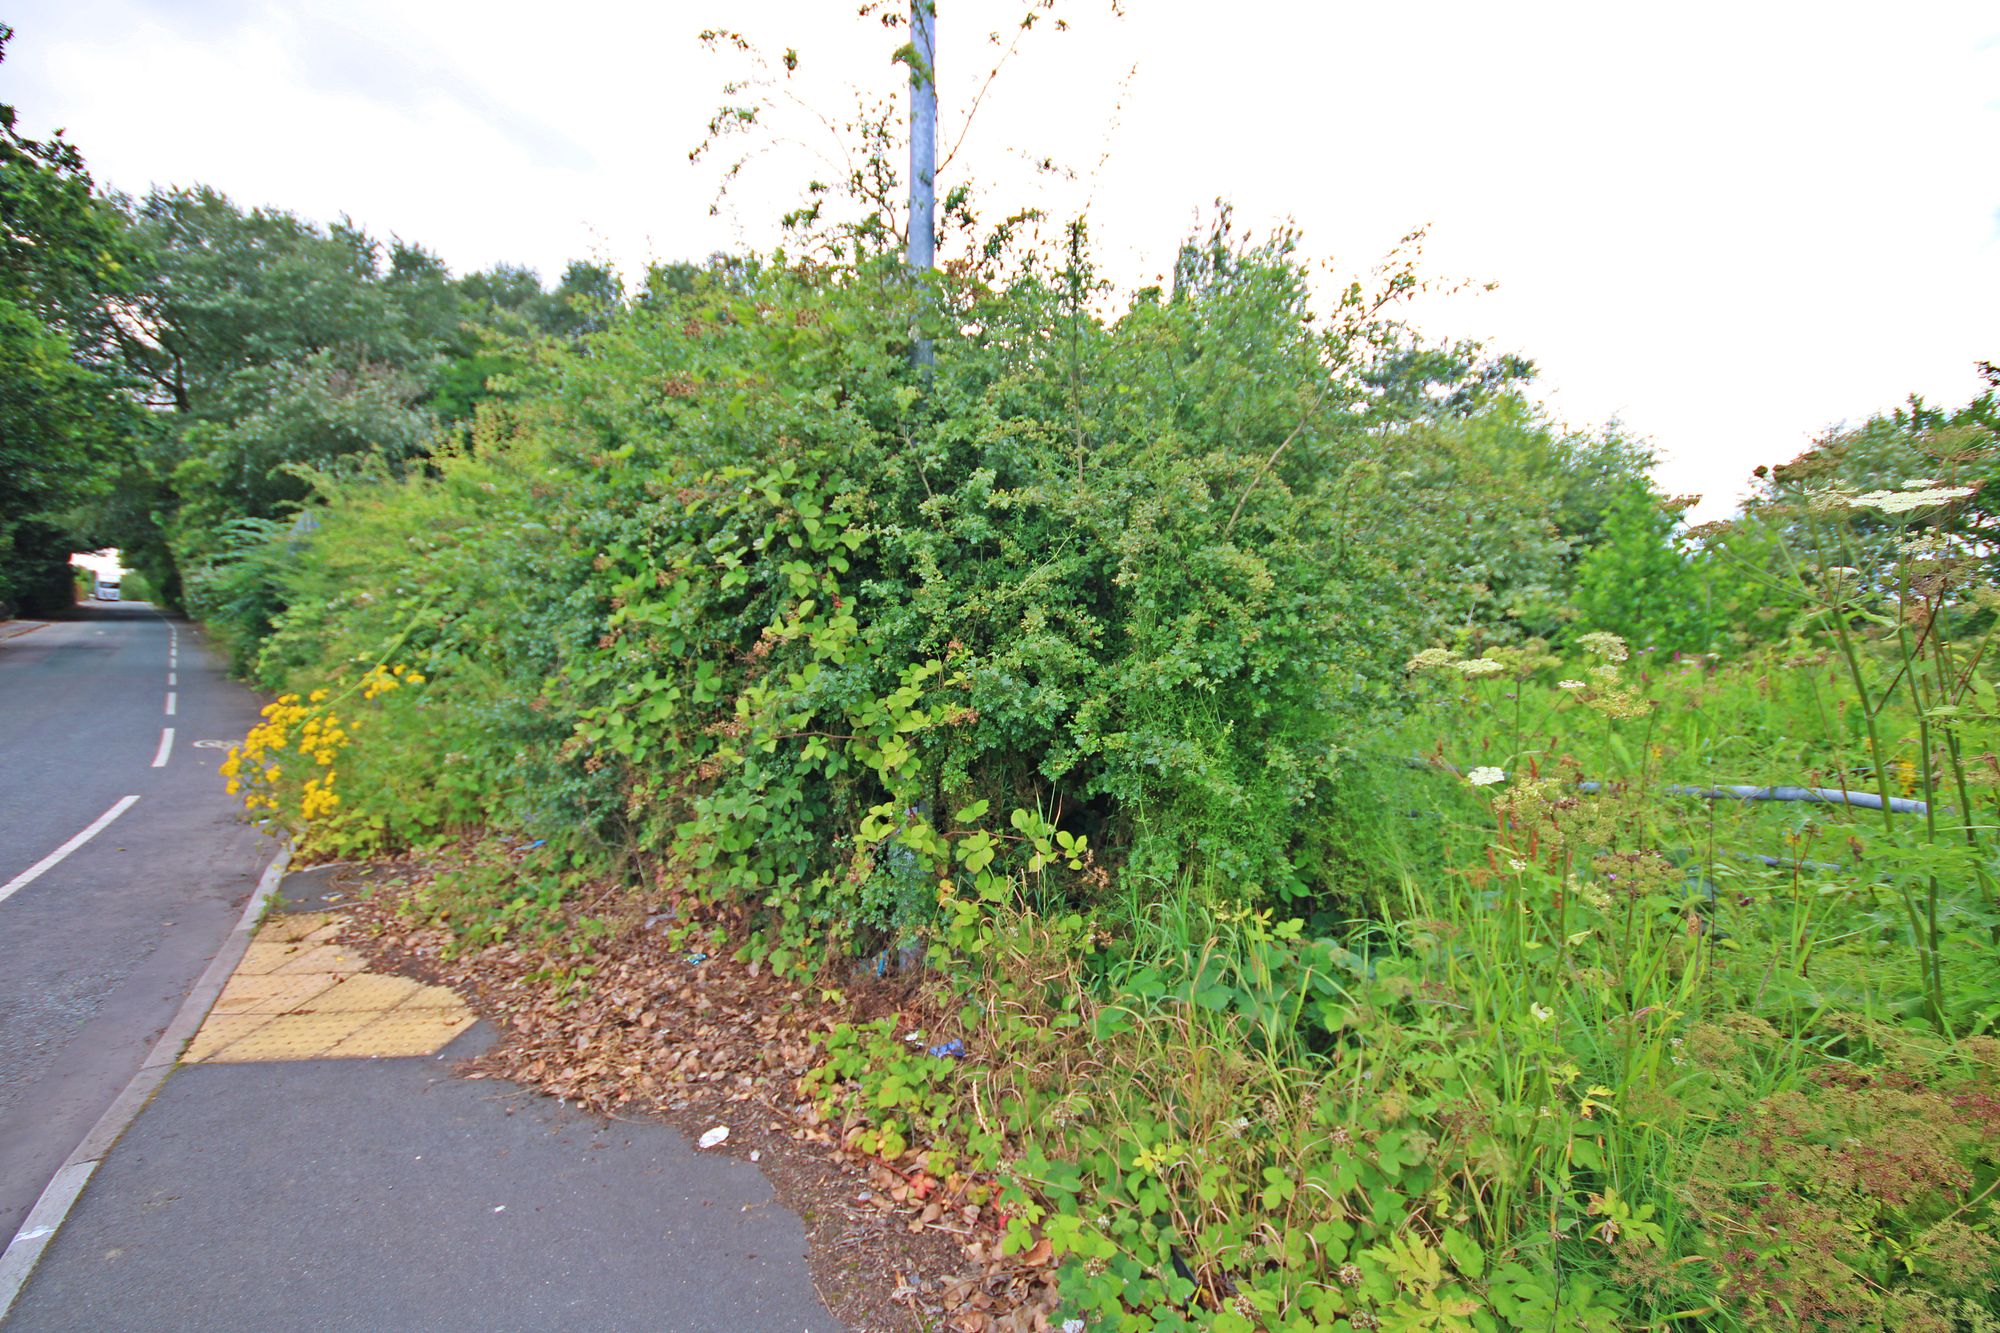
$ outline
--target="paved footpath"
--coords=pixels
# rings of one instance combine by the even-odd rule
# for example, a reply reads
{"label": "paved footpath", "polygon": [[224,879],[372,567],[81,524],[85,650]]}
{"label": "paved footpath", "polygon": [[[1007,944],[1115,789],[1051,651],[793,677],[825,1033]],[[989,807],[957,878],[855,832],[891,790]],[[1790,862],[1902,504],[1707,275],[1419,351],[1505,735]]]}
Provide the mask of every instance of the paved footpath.
{"label": "paved footpath", "polygon": [[[811,1287],[803,1229],[748,1163],[703,1154],[666,1125],[604,1121],[503,1083],[454,1079],[451,1065],[494,1039],[448,991],[374,973],[328,938],[341,871],[301,872],[282,881],[274,913],[256,927],[251,888],[268,848],[227,820],[207,825],[208,861],[124,814],[0,902],[0,964],[25,926],[46,933],[39,943],[116,992],[158,955],[145,991],[156,998],[113,1023],[101,994],[95,1014],[47,1017],[39,1047],[0,1034],[0,1060],[28,1077],[0,1106],[0,1140],[34,1143],[0,1179],[18,1219],[20,1180],[45,1165],[52,1184],[0,1261],[0,1275],[28,1273],[1,1322],[6,1333],[34,1330],[671,1330],[838,1330]],[[75,740],[42,755],[68,771],[77,809],[132,781],[129,737],[106,725],[96,765]],[[0,785],[0,874],[19,879],[22,839],[61,846],[63,822]],[[50,1158],[50,1131],[20,1128],[54,1079],[92,1072],[92,1096],[76,1094],[72,1142]],[[120,654],[98,635],[59,624],[9,642],[0,653],[0,702],[11,684],[4,653],[57,629],[84,649]],[[31,987],[48,979],[32,970],[26,979],[0,971],[0,1011],[38,1013]],[[101,917],[122,910],[155,923],[140,960]],[[123,1101],[142,1107],[127,1128],[104,1070],[141,1077]],[[84,1183],[66,1212],[50,1203],[66,1178]],[[0,706],[0,744],[29,730]],[[177,680],[187,690],[190,635],[181,631]],[[218,789],[212,752],[189,774]],[[131,619],[146,634],[167,641],[165,622]],[[242,691],[229,710],[245,722],[255,703]],[[114,1135],[89,1124],[107,1106]],[[133,813],[166,789],[144,788]]]}

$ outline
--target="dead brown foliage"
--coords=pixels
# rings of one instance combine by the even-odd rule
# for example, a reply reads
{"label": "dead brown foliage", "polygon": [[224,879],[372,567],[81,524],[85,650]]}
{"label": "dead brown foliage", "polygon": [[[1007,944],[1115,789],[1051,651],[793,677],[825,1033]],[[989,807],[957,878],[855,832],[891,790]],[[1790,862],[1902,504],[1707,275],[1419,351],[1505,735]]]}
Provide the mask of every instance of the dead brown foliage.
{"label": "dead brown foliage", "polygon": [[[834,1315],[853,1329],[949,1329],[961,1333],[1042,1333],[1057,1299],[1047,1242],[1011,1259],[1000,1254],[998,1218],[966,1196],[968,1181],[935,1178],[922,1169],[920,1148],[891,1164],[852,1149],[855,1126],[823,1122],[798,1083],[818,1060],[813,1037],[838,1023],[887,1016],[922,1027],[930,993],[919,981],[842,978],[839,987],[803,986],[723,955],[701,958],[699,943],[677,945],[669,935],[676,924],[739,926],[733,915],[693,902],[613,888],[577,897],[612,929],[584,959],[571,955],[562,938],[504,943],[454,955],[451,931],[427,920],[416,906],[430,869],[407,863],[391,867],[384,888],[348,908],[350,928],[342,937],[383,968],[455,988],[500,1032],[498,1041],[459,1070],[464,1077],[506,1079],[615,1119],[661,1119],[694,1136],[720,1123],[732,1131],[718,1151],[754,1162],[807,1228],[815,1286]],[[596,968],[586,979],[576,977],[579,962]]]}

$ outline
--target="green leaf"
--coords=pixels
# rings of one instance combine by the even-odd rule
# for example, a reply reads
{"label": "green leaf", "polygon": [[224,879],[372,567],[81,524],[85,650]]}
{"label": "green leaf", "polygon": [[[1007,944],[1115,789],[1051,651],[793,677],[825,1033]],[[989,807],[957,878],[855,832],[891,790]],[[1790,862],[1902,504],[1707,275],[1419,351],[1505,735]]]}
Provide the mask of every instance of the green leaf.
{"label": "green leaf", "polygon": [[1447,1228],[1442,1237],[1442,1246],[1459,1272],[1471,1279],[1477,1279],[1483,1275],[1486,1263],[1485,1254],[1478,1245],[1456,1228]]}

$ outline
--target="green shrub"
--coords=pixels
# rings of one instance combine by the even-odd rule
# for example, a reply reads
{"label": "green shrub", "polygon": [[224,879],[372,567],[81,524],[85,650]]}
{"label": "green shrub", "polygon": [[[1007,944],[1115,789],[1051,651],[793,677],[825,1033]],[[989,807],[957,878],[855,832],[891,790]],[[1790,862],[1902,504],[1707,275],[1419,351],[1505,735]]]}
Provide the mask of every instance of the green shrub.
{"label": "green shrub", "polygon": [[669,854],[718,891],[803,901],[808,916],[898,934],[929,919],[948,812],[979,801],[1036,807],[1111,863],[1160,878],[1195,870],[1249,900],[1341,892],[1309,849],[1342,814],[1335,792],[1361,738],[1396,709],[1401,663],[1426,619],[1383,542],[1355,540],[1354,479],[1377,468],[1348,367],[1367,353],[1377,314],[1355,291],[1326,326],[1310,318],[1303,275],[1282,239],[1256,248],[1210,247],[1184,260],[1180,288],[1106,323],[1079,305],[1088,274],[1031,268],[1005,288],[949,284],[942,295],[960,331],[939,340],[936,374],[919,381],[905,361],[906,300],[883,264],[846,273],[747,264],[631,310],[574,355],[552,354],[538,381],[423,477],[323,479],[316,525],[275,568],[286,609],[259,660],[267,680],[313,685],[392,657],[421,666],[451,702],[448,753],[486,802],[449,822],[545,822],[550,787],[567,792],[574,838],[615,851]]}

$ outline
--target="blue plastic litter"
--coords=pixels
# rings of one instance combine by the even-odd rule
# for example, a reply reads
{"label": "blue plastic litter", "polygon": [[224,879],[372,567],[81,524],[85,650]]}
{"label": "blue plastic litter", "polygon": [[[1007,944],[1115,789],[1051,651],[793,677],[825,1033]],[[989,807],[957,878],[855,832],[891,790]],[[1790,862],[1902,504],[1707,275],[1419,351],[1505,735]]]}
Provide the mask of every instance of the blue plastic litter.
{"label": "blue plastic litter", "polygon": [[941,1044],[929,1047],[928,1052],[931,1056],[946,1059],[962,1058],[965,1054],[965,1048],[963,1042],[958,1039],[953,1039]]}
{"label": "blue plastic litter", "polygon": [[546,839],[536,839],[523,845],[521,850],[528,851],[538,849],[546,845]]}
{"label": "blue plastic litter", "polygon": [[708,961],[710,956],[702,951],[688,954],[684,961],[689,966],[698,966]]}
{"label": "blue plastic litter", "polygon": [[875,977],[881,980],[893,972],[908,972],[920,968],[924,962],[926,947],[921,944],[902,944],[880,952],[871,960]]}

